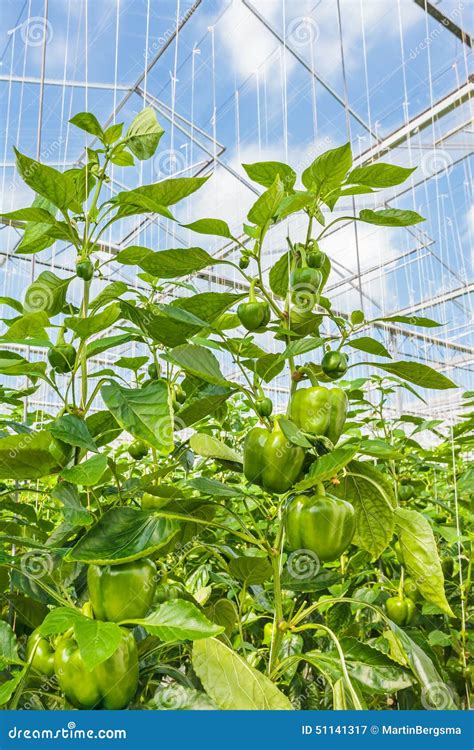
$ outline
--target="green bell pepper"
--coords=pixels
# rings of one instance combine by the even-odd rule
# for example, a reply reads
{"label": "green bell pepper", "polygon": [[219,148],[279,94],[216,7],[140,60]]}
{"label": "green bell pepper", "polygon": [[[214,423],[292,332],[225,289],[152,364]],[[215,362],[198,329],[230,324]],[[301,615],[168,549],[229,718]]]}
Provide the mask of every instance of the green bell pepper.
{"label": "green bell pepper", "polygon": [[86,258],[78,261],[76,265],[76,272],[77,276],[85,281],[90,281],[93,277],[94,272],[94,268],[93,264],[90,260]]}
{"label": "green bell pepper", "polygon": [[342,433],[347,414],[348,400],[344,391],[337,387],[330,389],[318,385],[307,388],[298,389],[292,397],[290,405],[290,418],[300,429],[310,434],[328,437],[335,445]]}
{"label": "green bell pepper", "polygon": [[253,279],[250,286],[249,295],[249,301],[245,303],[241,303],[238,307],[237,314],[241,324],[249,331],[254,331],[267,325],[270,320],[270,308],[267,301],[259,301],[255,294],[255,287],[256,279]]}
{"label": "green bell pepper", "polygon": [[94,613],[97,619],[117,622],[145,617],[152,604],[156,587],[156,564],[148,558],[137,560],[117,565],[107,565],[101,566],[93,564],[88,566],[87,579],[90,599]]}
{"label": "green bell pepper", "polygon": [[139,460],[143,458],[147,455],[149,450],[147,445],[141,440],[136,440],[131,443],[128,449],[129,455],[135,460]]}
{"label": "green bell pepper", "polygon": [[410,484],[401,484],[398,488],[398,498],[402,501],[406,501],[410,500],[413,496],[415,491],[414,486]]}
{"label": "green bell pepper", "polygon": [[255,409],[259,417],[268,417],[272,414],[273,408],[273,404],[270,398],[264,397],[258,399],[255,403]]}
{"label": "green bell pepper", "polygon": [[348,357],[344,352],[338,351],[329,351],[324,354],[321,363],[321,368],[325,375],[332,380],[336,380],[344,376],[348,368]]}
{"label": "green bell pepper", "polygon": [[403,598],[400,596],[395,596],[387,599],[385,604],[387,615],[396,624],[400,626],[408,625],[412,622],[415,611],[415,603],[409,598]]}
{"label": "green bell pepper", "polygon": [[323,562],[337,560],[350,545],[355,531],[355,511],[353,506],[347,501],[324,494],[315,495],[297,495],[290,499],[285,510],[285,528],[288,545],[291,550],[310,550]]}
{"label": "green bell pepper", "polygon": [[126,708],[134,696],[138,686],[139,668],[136,642],[131,631],[121,628],[122,639],[115,653],[90,671],[86,666],[74,638],[66,634],[57,644],[54,662],[55,672],[61,689],[69,702],[79,709],[103,708],[110,710],[118,710]]}
{"label": "green bell pepper", "polygon": [[160,378],[161,373],[161,369],[159,363],[151,363],[148,367],[147,369],[148,375],[151,380],[156,380]]}
{"label": "green bell pepper", "polygon": [[248,433],[244,448],[244,474],[248,481],[260,485],[268,492],[282,494],[288,491],[298,479],[303,466],[305,455],[304,450],[288,441],[281,428],[278,419],[275,419],[272,432],[264,428],[255,427]]}
{"label": "green bell pepper", "polygon": [[406,577],[404,580],[403,590],[406,597],[407,597],[415,603],[420,600],[420,593],[417,586],[415,581],[411,577]]}
{"label": "green bell pepper", "polygon": [[77,355],[75,347],[70,344],[59,344],[48,349],[47,357],[50,364],[54,371],[60,374],[65,374],[71,372],[74,367]]}
{"label": "green bell pepper", "polygon": [[41,635],[39,629],[35,629],[28,639],[26,650],[26,660],[31,662],[32,669],[50,678],[54,673],[54,656],[55,652],[48,639]]}

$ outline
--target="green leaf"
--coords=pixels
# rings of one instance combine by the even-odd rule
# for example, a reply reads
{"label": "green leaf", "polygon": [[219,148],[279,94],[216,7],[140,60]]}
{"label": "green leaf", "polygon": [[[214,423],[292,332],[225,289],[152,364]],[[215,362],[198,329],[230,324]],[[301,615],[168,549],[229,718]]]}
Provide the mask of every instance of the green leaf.
{"label": "green leaf", "polygon": [[378,458],[393,459],[399,460],[403,458],[403,455],[389,444],[382,440],[378,439],[369,439],[365,438],[360,441],[359,446],[359,452],[365,455],[374,456]]}
{"label": "green leaf", "polygon": [[20,662],[17,650],[17,644],[16,637],[10,625],[3,620],[0,620],[0,669],[4,670],[7,665],[16,664]]}
{"label": "green leaf", "polygon": [[145,618],[138,620],[126,620],[127,623],[141,626],[149,633],[158,637],[165,642],[172,642],[190,640],[195,641],[224,633],[224,627],[217,625],[209,620],[196,605],[183,599],[177,599],[164,602]]}
{"label": "green leaf", "polygon": [[136,438],[143,440],[153,447],[162,455],[168,455],[173,448],[173,420],[167,383],[161,380],[152,382],[141,388],[126,388],[114,383],[103,386],[101,394],[104,401],[121,427]]}
{"label": "green leaf", "polygon": [[249,586],[264,583],[272,578],[272,566],[266,557],[239,556],[231,558],[228,565],[230,573],[233,577]]}
{"label": "green leaf", "polygon": [[242,164],[242,166],[251,180],[267,188],[271,187],[274,183],[276,178],[278,177],[287,191],[292,189],[296,181],[296,174],[292,168],[286,164],[276,161],[268,161],[264,162],[258,162],[251,164]]}
{"label": "green leaf", "polygon": [[405,565],[409,573],[413,577],[420,592],[427,601],[437,606],[450,617],[455,617],[445,595],[443,574],[436,544],[431,526],[428,520],[417,511],[398,507],[395,512],[395,522]]}
{"label": "green leaf", "polygon": [[222,406],[232,393],[232,389],[199,381],[197,386],[187,393],[186,401],[179,410],[178,414],[179,422],[185,426],[189,426],[212,414]]}
{"label": "green leaf", "polygon": [[134,166],[135,162],[132,154],[125,150],[125,145],[115,148],[110,160],[115,165],[124,167],[129,166]]}
{"label": "green leaf", "polygon": [[1,684],[0,685],[0,706],[2,706],[8,702],[17,688],[20,684],[24,677],[26,673],[26,666],[25,668],[15,673],[14,676],[9,679]]}
{"label": "green leaf", "polygon": [[23,311],[23,306],[20,301],[10,297],[6,296],[0,296],[0,304],[9,306],[21,314]]}
{"label": "green leaf", "polygon": [[37,193],[50,201],[57,207],[63,210],[75,207],[76,199],[74,184],[62,173],[53,168],[40,163],[22,154],[14,147],[16,158],[17,169],[24,182]]}
{"label": "green leaf", "polygon": [[295,491],[304,491],[311,488],[321,482],[326,481],[334,477],[351,461],[358,451],[358,447],[351,445],[343,445],[328,453],[321,456],[312,464],[308,473],[295,487]]}
{"label": "green leaf", "polygon": [[367,462],[352,461],[348,464],[346,475],[341,478],[340,484],[336,487],[331,488],[331,493],[348,501],[354,506],[356,513],[356,532],[353,540],[355,544],[371,553],[373,559],[379,557],[393,537],[394,525],[394,510],[395,500],[391,486],[385,476]]}
{"label": "green leaf", "polygon": [[12,221],[16,220],[18,221],[41,222],[47,224],[55,224],[56,220],[54,216],[46,210],[42,208],[33,206],[6,213],[1,213],[0,215],[3,220]]}
{"label": "green leaf", "polygon": [[179,528],[178,522],[162,517],[157,517],[153,514],[127,507],[116,507],[107,511],[99,520],[79,541],[66,555],[67,560],[99,565],[114,564],[131,561],[150,555],[166,545],[176,534]]}
{"label": "green leaf", "polygon": [[148,185],[142,186],[130,191],[118,193],[115,199],[116,203],[123,204],[140,205],[140,198],[145,198],[149,201],[158,206],[169,206],[174,204],[193,193],[197,190],[207,181],[207,177],[202,178],[194,177],[189,178],[183,177],[178,178],[172,178]]}
{"label": "green leaf", "polygon": [[304,435],[294,422],[282,415],[279,415],[278,422],[284,434],[288,441],[295,445],[305,448],[305,449],[312,448],[312,444]]}
{"label": "green leaf", "polygon": [[164,131],[158,122],[154,110],[150,107],[145,107],[133,120],[126,134],[125,139],[126,145],[135,156],[140,160],[147,160],[153,156]]}
{"label": "green leaf", "polygon": [[104,132],[100,124],[94,114],[87,112],[82,112],[73,116],[69,121],[70,123],[102,140],[104,137]]}
{"label": "green leaf", "polygon": [[89,308],[94,312],[101,307],[115,300],[116,300],[129,290],[128,285],[124,282],[116,281],[109,284],[99,293],[95,299],[91,301]]}
{"label": "green leaf", "polygon": [[13,352],[7,351],[0,351],[0,372],[2,375],[13,376],[26,375],[31,378],[36,377],[44,377],[46,369],[46,362],[29,362],[19,355]]}
{"label": "green leaf", "polygon": [[48,338],[44,328],[49,325],[49,321],[48,314],[44,311],[39,312],[26,314],[14,320],[2,337],[3,341],[9,341],[16,342],[31,339],[39,339],[48,342]]}
{"label": "green leaf", "polygon": [[56,420],[49,428],[50,432],[55,438],[73,446],[79,447],[91,451],[97,452],[97,447],[94,442],[90,433],[84,420],[72,414],[66,414]]}
{"label": "green leaf", "polygon": [[43,271],[38,276],[30,285],[25,292],[24,305],[25,313],[46,312],[49,317],[53,317],[62,311],[66,300],[66,295],[68,287],[73,277],[65,279],[60,278],[50,271]]}
{"label": "green leaf", "polygon": [[104,622],[86,617],[76,618],[74,625],[74,634],[79,650],[81,656],[85,664],[87,669],[92,670],[112,656],[120,645],[123,635],[121,628],[115,622]]}
{"label": "green leaf", "polygon": [[285,298],[288,291],[289,283],[290,264],[289,253],[284,253],[279,259],[271,268],[269,274],[269,280],[271,291],[277,296],[281,298]]}
{"label": "green leaf", "polygon": [[88,487],[93,486],[99,482],[104,473],[107,468],[107,457],[103,454],[99,454],[88,459],[72,467],[63,469],[60,476],[67,481],[77,485]]}
{"label": "green leaf", "polygon": [[136,373],[142,367],[149,361],[149,357],[146,355],[142,356],[130,357],[121,357],[114,362],[115,366],[120,368],[129,369]]}
{"label": "green leaf", "polygon": [[80,611],[71,607],[59,607],[50,611],[39,628],[39,632],[46,637],[52,635],[62,634],[74,626],[76,622],[84,617]]}
{"label": "green leaf", "polygon": [[416,224],[426,220],[417,213],[413,211],[391,208],[374,211],[366,208],[360,212],[359,219],[367,223],[383,226],[402,227]]}
{"label": "green leaf", "polygon": [[21,480],[28,479],[37,479],[58,472],[61,468],[56,457],[50,452],[52,441],[52,436],[47,430],[23,434],[13,435],[0,439],[0,480],[9,479]]}
{"label": "green leaf", "polygon": [[213,235],[232,239],[232,235],[228,223],[220,219],[210,218],[204,218],[188,224],[182,224],[182,226],[200,234]]}
{"label": "green leaf", "polygon": [[122,123],[117,123],[109,126],[106,130],[104,134],[104,138],[103,139],[104,143],[109,145],[113,143],[118,140],[121,136],[124,124]]}
{"label": "green leaf", "polygon": [[308,168],[302,173],[302,182],[307,189],[312,189],[317,188],[324,194],[329,190],[341,184],[352,165],[352,155],[350,142],[339,147],[328,151],[318,156]]}
{"label": "green leaf", "polygon": [[248,220],[254,223],[260,227],[265,227],[276,215],[281,201],[284,196],[284,189],[283,184],[277,175],[271,187],[260,196],[248,212]]}
{"label": "green leaf", "polygon": [[93,523],[93,515],[82,505],[77,488],[76,486],[67,482],[61,481],[56,486],[51,493],[51,497],[60,501],[63,505],[63,515],[66,522],[73,526],[81,527],[89,525]]}
{"label": "green leaf", "polygon": [[296,192],[284,197],[280,203],[278,208],[277,215],[280,221],[290,215],[296,213],[309,206],[314,205],[315,201],[315,197],[312,193],[306,192]]}
{"label": "green leaf", "polygon": [[192,659],[193,667],[207,694],[211,697],[221,710],[292,710],[292,706],[288,698],[264,675],[249,665],[247,661],[222,642],[213,638],[208,638],[195,643],[193,647],[193,655]]}
{"label": "green leaf", "polygon": [[416,168],[406,168],[381,162],[356,168],[347,176],[347,182],[361,185],[365,185],[376,188],[381,188],[394,186],[402,183],[414,172]]}
{"label": "green leaf", "polygon": [[444,390],[445,389],[457,388],[457,385],[442,373],[433,369],[426,365],[415,361],[401,361],[388,364],[383,364],[375,362],[369,363],[373,366],[383,370],[402,379],[424,388]]}
{"label": "green leaf", "polygon": [[97,339],[87,344],[86,350],[87,358],[96,356],[103,352],[116,347],[128,344],[132,341],[137,340],[138,336],[133,336],[129,333],[124,334],[119,334]]}
{"label": "green leaf", "polygon": [[217,358],[206,348],[201,346],[190,344],[184,344],[173,349],[166,355],[166,359],[189,373],[205,381],[215,385],[230,386],[229,382],[225,379],[220,369]]}
{"label": "green leaf", "polygon": [[389,322],[398,322],[406,324],[429,328],[442,326],[443,324],[428,318],[419,316],[400,316],[396,315],[394,316],[385,317],[381,318],[377,318],[374,322],[378,321]]}
{"label": "green leaf", "polygon": [[202,433],[194,433],[191,437],[189,443],[190,447],[197,455],[205,457],[214,458],[241,464],[243,460],[241,455],[228,446],[212,436]]}
{"label": "green leaf", "polygon": [[64,321],[65,326],[73,331],[81,339],[86,339],[113,325],[121,316],[121,308],[119,303],[115,302],[107,307],[101,312],[86,318],[78,317],[67,317]]}
{"label": "green leaf", "polygon": [[205,477],[197,477],[191,480],[186,484],[204,495],[208,495],[220,497],[236,497],[242,494],[238,487],[230,485],[230,486],[219,481]]}
{"label": "green leaf", "polygon": [[129,265],[137,265],[151,275],[157,278],[176,278],[194,273],[218,262],[204,250],[198,247],[172,249],[155,252],[141,247],[132,246],[121,252],[115,257],[118,262]]}
{"label": "green leaf", "polygon": [[381,356],[391,358],[390,354],[383,344],[377,340],[367,336],[349,340],[348,343],[351,347],[367,353],[373,354],[377,356]]}

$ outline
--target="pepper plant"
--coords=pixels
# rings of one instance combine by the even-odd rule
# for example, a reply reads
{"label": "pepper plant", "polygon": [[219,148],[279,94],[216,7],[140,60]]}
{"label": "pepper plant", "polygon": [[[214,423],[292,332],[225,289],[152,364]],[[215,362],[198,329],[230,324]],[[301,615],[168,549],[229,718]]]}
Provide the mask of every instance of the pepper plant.
{"label": "pepper plant", "polygon": [[[431,328],[439,324],[427,318],[394,316],[370,321],[360,309],[348,315],[335,311],[325,291],[332,264],[324,249],[326,235],[336,223],[353,221],[394,228],[414,225],[424,220],[414,211],[386,208],[330,218],[340,199],[403,183],[413,170],[381,162],[353,168],[350,143],[322,154],[298,176],[286,163],[266,162],[243,165],[249,179],[262,189],[237,237],[222,219],[198,217],[183,226],[199,237],[220,236],[240,253],[240,261],[214,257],[200,246],[156,250],[132,245],[104,259],[103,237],[111,226],[132,216],[153,215],[179,222],[177,204],[203,187],[207,177],[174,178],[113,193],[110,166],[129,167],[154,155],[164,132],[148,107],[124,131],[121,123],[104,129],[92,113],[78,113],[70,122],[95,138],[84,165],[61,173],[15,150],[19,175],[36,194],[32,206],[2,215],[24,231],[16,253],[37,255],[61,239],[76,252],[75,273],[64,278],[43,270],[26,290],[23,300],[1,298],[13,311],[1,337],[0,372],[13,387],[3,386],[3,432],[0,438],[1,586],[3,591],[0,654],[3,669],[0,700],[6,707],[291,709],[296,708],[467,708],[471,691],[468,593],[471,573],[465,546],[469,510],[462,504],[472,491],[472,475],[463,465],[473,419],[467,414],[449,438],[442,423],[403,415],[390,420],[385,412],[396,390],[456,388],[444,374],[416,361],[393,361],[389,351],[370,334],[372,323],[394,322]],[[192,286],[193,274],[215,265],[232,266],[245,292],[200,292]],[[295,214],[305,217],[303,236],[287,238],[287,246],[267,275],[266,250],[271,228]],[[56,395],[59,412],[31,411],[31,398],[43,385]],[[137,284],[106,280],[109,263],[137,268]],[[272,404],[273,380],[287,376],[287,405],[282,414]],[[453,474],[440,487],[436,461],[449,460],[449,445],[455,446]],[[356,352],[367,354],[367,377],[350,379]],[[226,356],[239,376],[232,380],[222,372],[218,356]],[[428,450],[415,435],[427,430],[437,445]],[[73,304],[68,286],[81,284],[80,305]],[[101,354],[111,354],[115,364],[96,369]],[[452,563],[446,588],[443,572]],[[22,344],[24,357],[10,345]]]}

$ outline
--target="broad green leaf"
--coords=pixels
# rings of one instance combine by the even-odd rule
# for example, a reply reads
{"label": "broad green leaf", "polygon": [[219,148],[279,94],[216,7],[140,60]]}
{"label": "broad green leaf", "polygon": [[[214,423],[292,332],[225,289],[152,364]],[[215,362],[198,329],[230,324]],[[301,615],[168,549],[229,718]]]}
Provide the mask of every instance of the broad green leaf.
{"label": "broad green leaf", "polygon": [[63,469],[60,476],[67,481],[73,484],[89,487],[93,486],[99,482],[104,473],[107,468],[107,457],[103,454],[98,454],[72,467]]}
{"label": "broad green leaf", "polygon": [[308,449],[312,448],[312,444],[304,435],[298,426],[288,418],[282,415],[279,415],[278,422],[284,434],[288,441],[295,445]]}
{"label": "broad green leaf", "polygon": [[216,480],[205,477],[197,477],[188,481],[187,485],[198,491],[204,495],[208,495],[220,497],[236,497],[242,494],[238,487],[232,485],[228,485]]}
{"label": "broad green leaf", "polygon": [[126,134],[125,139],[126,145],[135,156],[140,160],[147,160],[153,156],[164,131],[158,122],[154,110],[150,107],[146,107],[137,115],[131,124]]}
{"label": "broad green leaf", "polygon": [[352,184],[365,185],[376,188],[383,188],[398,185],[402,183],[414,172],[416,168],[406,168],[382,162],[356,168],[347,176],[347,182]]}
{"label": "broad green leaf", "polygon": [[115,281],[117,282],[112,282],[105,287],[90,304],[89,307],[93,312],[112,301],[116,300],[129,290],[128,286],[125,282]]}
{"label": "broad green leaf", "polygon": [[248,220],[260,227],[265,227],[276,215],[281,201],[284,196],[284,186],[278,176],[277,176],[269,189],[261,195],[250,209],[248,215]]}
{"label": "broad green leaf", "polygon": [[401,361],[388,364],[383,364],[375,362],[370,363],[371,365],[387,372],[409,382],[424,388],[444,390],[445,389],[457,388],[456,384],[441,372],[437,371],[422,363],[411,361]]}
{"label": "broad green leaf", "polygon": [[206,692],[222,710],[292,710],[292,706],[289,700],[266,676],[249,665],[247,661],[222,642],[213,638],[208,638],[195,643],[193,647],[193,667]]}
{"label": "broad green leaf", "polygon": [[171,303],[171,306],[180,308],[205,320],[212,326],[220,316],[235,304],[242,300],[245,294],[236,294],[228,292],[205,292],[188,297],[182,297],[175,300]]}
{"label": "broad green leaf", "polygon": [[189,178],[183,177],[178,178],[172,178],[148,185],[142,186],[131,191],[118,193],[114,201],[120,204],[134,204],[137,198],[144,197],[148,199],[153,203],[160,206],[168,206],[173,205],[196,191],[207,181],[207,177],[203,178],[193,177]]}
{"label": "broad green leaf", "polygon": [[129,369],[136,373],[142,367],[149,361],[149,357],[146,355],[142,356],[130,357],[121,357],[114,362],[115,366],[120,368]]}
{"label": "broad green leaf", "polygon": [[444,585],[444,579],[435,539],[429,521],[417,511],[398,507],[395,512],[395,522],[405,566],[415,581],[418,588],[425,599],[440,608],[450,617],[455,617],[445,596]]}
{"label": "broad green leaf", "polygon": [[370,552],[373,559],[378,558],[392,539],[394,528],[394,510],[395,500],[391,486],[384,475],[366,462],[352,461],[347,466],[346,476],[341,477],[339,485],[331,488],[331,493],[348,501],[354,506],[356,513],[356,530],[353,542],[358,546]]}
{"label": "broad green leaf", "polygon": [[132,246],[122,251],[116,257],[117,262],[129,265],[137,265],[151,275],[157,278],[176,278],[191,274],[218,262],[205,251],[198,247],[172,249],[154,252],[146,248]]}
{"label": "broad green leaf", "polygon": [[19,658],[17,648],[16,636],[9,624],[3,620],[0,620],[0,669],[4,670],[7,665],[19,663]]}
{"label": "broad green leaf", "polygon": [[26,673],[26,666],[25,668],[17,672],[9,679],[1,684],[0,685],[0,706],[5,705],[10,699],[17,688],[20,684],[23,679]]}
{"label": "broad green leaf", "polygon": [[71,607],[59,607],[50,611],[39,628],[39,632],[46,637],[52,635],[62,634],[73,627],[76,622],[84,617],[80,611]]}
{"label": "broad green leaf", "polygon": [[101,447],[108,444],[117,438],[122,433],[122,427],[119,425],[114,416],[110,411],[100,410],[89,415],[86,419],[86,423],[90,433],[92,436],[97,447]]}
{"label": "broad green leaf", "polygon": [[187,393],[186,401],[179,410],[178,415],[179,423],[185,426],[190,426],[204,418],[211,415],[222,406],[232,393],[232,389],[207,383],[198,380],[198,385],[191,391]]}
{"label": "broad green leaf", "polygon": [[2,335],[2,340],[16,342],[31,339],[39,339],[47,342],[48,338],[45,329],[49,324],[49,318],[47,313],[43,310],[38,312],[24,314],[20,317],[15,319],[9,326],[8,330]]}
{"label": "broad green leaf", "polygon": [[114,149],[111,159],[112,163],[122,167],[133,166],[135,163],[133,156],[130,152],[126,151],[126,146],[121,144],[118,148]]}
{"label": "broad green leaf", "polygon": [[0,296],[0,305],[6,305],[12,308],[21,314],[23,311],[23,306],[20,301],[10,297],[6,296]]}
{"label": "broad green leaf", "polygon": [[74,625],[74,634],[79,650],[81,656],[88,670],[92,670],[112,656],[120,645],[123,635],[121,628],[115,622],[104,622],[86,617],[76,618]]}
{"label": "broad green leaf", "polygon": [[290,264],[289,254],[285,253],[271,268],[269,274],[269,281],[272,292],[277,296],[281,298],[285,298],[288,291],[289,284]]}
{"label": "broad green leaf", "polygon": [[46,312],[49,317],[53,317],[62,311],[66,300],[66,295],[68,287],[73,277],[64,279],[60,278],[50,271],[43,271],[38,276],[29,286],[25,292],[24,303],[24,307],[25,313]]}
{"label": "broad green leaf", "polygon": [[277,216],[280,221],[290,215],[296,213],[309,206],[314,205],[315,201],[315,197],[312,193],[306,192],[298,192],[300,191],[284,196],[278,207]]}
{"label": "broad green leaf", "polygon": [[321,456],[312,464],[308,473],[295,487],[295,491],[303,491],[311,488],[322,482],[326,481],[336,476],[354,457],[358,451],[358,445],[343,445],[328,453]]}
{"label": "broad green leaf", "polygon": [[242,164],[242,166],[251,180],[267,188],[271,187],[278,176],[287,191],[292,189],[296,181],[296,174],[292,168],[286,164],[276,161],[267,161],[265,162],[258,162],[250,164]]}
{"label": "broad green leaf", "polygon": [[26,375],[32,378],[35,377],[44,377],[46,369],[46,363],[41,361],[33,362],[29,362],[18,354],[5,350],[0,352],[0,372],[2,375],[13,376]]}
{"label": "broad green leaf", "polygon": [[114,564],[135,560],[150,555],[166,545],[178,532],[179,526],[177,522],[166,518],[156,516],[152,513],[134,509],[130,507],[116,507],[106,512],[93,527],[89,530],[66,555],[67,560],[99,565]]}
{"label": "broad green leaf", "polygon": [[24,182],[36,192],[53,203],[57,207],[64,210],[75,207],[76,199],[74,185],[64,174],[49,166],[40,163],[22,154],[14,147],[16,158],[17,169]]}
{"label": "broad green leaf", "polygon": [[126,620],[127,623],[141,626],[149,633],[158,637],[165,642],[172,642],[188,640],[195,641],[224,633],[224,627],[217,625],[209,620],[196,605],[183,599],[177,599],[163,602],[150,614],[146,618],[138,620]]}
{"label": "broad green leaf", "polygon": [[231,558],[228,565],[230,573],[233,577],[249,586],[264,583],[272,578],[272,565],[266,557],[239,556]]}
{"label": "broad green leaf", "polygon": [[24,434],[13,435],[0,439],[0,480],[9,479],[21,480],[28,479],[37,479],[58,472],[61,467],[57,457],[51,452],[52,446],[52,436],[48,431],[42,430]]}
{"label": "broad green leaf", "polygon": [[73,116],[69,121],[70,123],[102,140],[104,136],[104,132],[97,119],[94,114],[87,112],[82,112]]}
{"label": "broad green leaf", "polygon": [[97,452],[97,447],[94,442],[90,433],[84,420],[72,414],[66,414],[59,418],[49,426],[50,433],[57,439],[74,446]]}
{"label": "broad green leaf", "polygon": [[381,356],[391,358],[390,354],[383,344],[377,340],[367,336],[349,340],[348,343],[351,347],[367,353],[373,354],[377,356]]}
{"label": "broad green leaf", "polygon": [[364,438],[359,443],[358,448],[360,453],[378,458],[393,459],[400,460],[403,458],[403,454],[393,448],[393,446],[381,439],[372,439]]}
{"label": "broad green leaf", "polygon": [[191,437],[189,443],[193,452],[200,456],[220,459],[225,461],[229,461],[235,463],[242,463],[242,456],[228,446],[212,436],[202,433],[194,433]]}
{"label": "broad green leaf", "polygon": [[101,353],[110,349],[130,343],[132,341],[137,340],[138,337],[127,333],[125,334],[119,334],[102,338],[100,338],[88,343],[86,348],[87,358],[97,356]]}
{"label": "broad green leaf", "polygon": [[232,235],[228,223],[220,219],[210,218],[204,218],[188,224],[183,224],[182,226],[195,232],[202,234],[218,236],[232,239]]}
{"label": "broad green leaf", "polygon": [[86,318],[76,317],[69,317],[65,318],[64,323],[66,327],[70,329],[81,339],[86,339],[113,325],[121,316],[121,308],[119,303],[114,302],[99,313],[90,316]]}
{"label": "broad green leaf", "polygon": [[42,208],[33,206],[6,213],[1,213],[0,215],[3,220],[12,221],[16,220],[19,221],[40,222],[51,225],[56,223],[56,220],[54,216],[46,210]]}
{"label": "broad green leaf", "polygon": [[413,211],[392,208],[374,211],[369,209],[362,210],[359,215],[359,219],[367,223],[383,226],[403,227],[416,224],[426,220],[417,213]]}
{"label": "broad green leaf", "polygon": [[341,184],[352,165],[352,155],[350,142],[342,146],[328,151],[318,156],[308,168],[302,173],[302,182],[307,189],[318,189],[324,194],[330,189],[336,187]]}
{"label": "broad green leaf", "polygon": [[173,420],[167,383],[161,380],[152,382],[141,388],[126,388],[112,382],[101,389],[102,398],[120,426],[136,438],[143,440],[153,447],[162,455],[168,455],[173,448]]}
{"label": "broad green leaf", "polygon": [[113,143],[119,139],[122,134],[124,123],[116,123],[109,126],[106,130],[104,134],[104,143],[109,145]]}
{"label": "broad green leaf", "polygon": [[229,382],[225,379],[220,369],[218,361],[214,355],[207,348],[191,344],[184,344],[173,349],[166,355],[166,359],[184,370],[188,373],[215,385],[230,386]]}
{"label": "broad green leaf", "polygon": [[63,505],[62,511],[65,521],[73,526],[81,527],[89,525],[93,523],[93,515],[82,505],[78,491],[76,486],[64,481],[60,481],[54,488],[50,496],[60,501]]}

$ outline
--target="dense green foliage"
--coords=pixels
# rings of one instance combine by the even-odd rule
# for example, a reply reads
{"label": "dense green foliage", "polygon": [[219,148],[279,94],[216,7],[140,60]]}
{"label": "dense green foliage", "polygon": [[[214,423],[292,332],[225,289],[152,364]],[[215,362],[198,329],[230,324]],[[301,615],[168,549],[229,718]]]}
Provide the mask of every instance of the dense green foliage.
{"label": "dense green foliage", "polygon": [[[420,397],[416,388],[444,390],[457,387],[443,373],[413,361],[396,362],[371,332],[371,323],[359,309],[346,316],[335,312],[324,292],[331,266],[323,247],[326,234],[336,222],[354,220],[387,227],[406,227],[424,220],[416,212],[390,208],[330,219],[339,198],[402,183],[412,170],[382,163],[354,168],[349,143],[320,155],[302,174],[300,189],[293,168],[278,162],[245,164],[246,173],[262,190],[237,238],[223,220],[199,217],[186,227],[198,235],[220,236],[241,251],[240,262],[214,258],[200,246],[157,250],[133,245],[104,260],[100,240],[109,226],[130,216],[153,213],[175,222],[174,205],[199,190],[207,178],[176,178],[119,192],[101,203],[110,165],[129,166],[154,155],[163,132],[151,109],[143,109],[125,133],[118,123],[104,130],[92,113],[79,113],[70,122],[96,138],[83,167],[61,173],[16,151],[18,172],[36,196],[32,206],[2,215],[23,227],[18,254],[39,253],[62,239],[77,251],[76,275],[64,278],[42,271],[20,300],[1,298],[14,311],[1,336],[0,374],[23,387],[2,386],[3,409],[0,442],[0,587],[2,607],[0,630],[0,705],[9,708],[120,708],[169,709],[468,708],[473,681],[468,662],[473,649],[469,601],[473,474],[466,461],[472,448],[472,394],[465,394],[466,409],[455,427],[408,414],[391,417],[389,407],[399,392]],[[290,239],[267,277],[262,271],[267,235],[273,225],[301,211],[307,218],[305,237]],[[217,264],[230,264],[248,292],[200,292],[192,286],[192,274]],[[61,404],[58,413],[31,410],[30,397],[45,383]],[[106,280],[108,262],[139,267],[138,286]],[[288,377],[287,413],[274,414],[271,383],[284,372]],[[367,377],[351,379],[351,349],[368,354]],[[439,324],[427,318],[397,316],[389,321],[431,328]],[[218,363],[221,353],[230,358],[240,378],[228,380]],[[113,367],[97,369],[94,359],[122,347]],[[81,284],[81,306],[71,303],[69,284]],[[179,284],[174,302],[162,301],[174,284]],[[97,297],[91,293],[97,279],[105,281]],[[138,355],[130,357],[129,344],[135,341]],[[22,357],[10,344],[22,344]]]}

